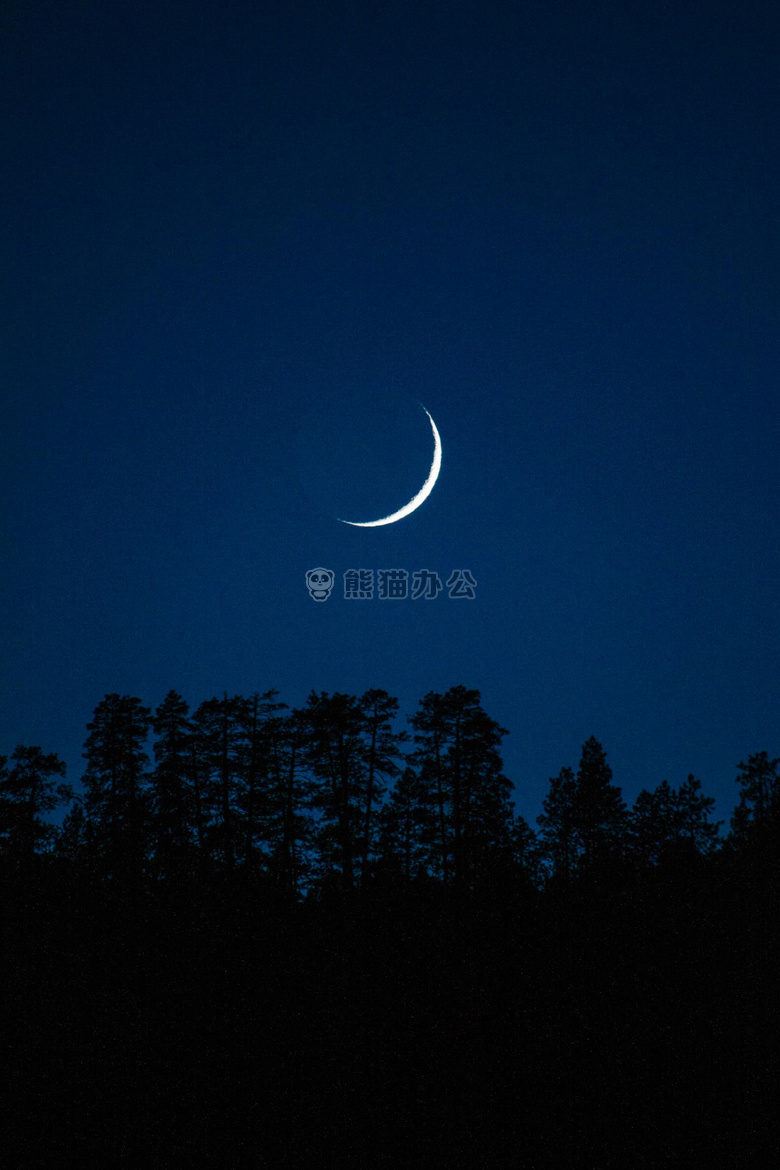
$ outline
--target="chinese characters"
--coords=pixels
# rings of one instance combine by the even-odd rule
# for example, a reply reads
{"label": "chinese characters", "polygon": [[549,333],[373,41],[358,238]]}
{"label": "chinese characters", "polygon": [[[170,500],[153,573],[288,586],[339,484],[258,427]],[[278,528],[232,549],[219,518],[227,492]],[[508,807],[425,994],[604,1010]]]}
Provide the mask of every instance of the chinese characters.
{"label": "chinese characters", "polygon": [[[443,585],[440,575],[435,571],[421,568],[410,573],[404,568],[383,568],[377,569],[351,568],[343,572],[343,598],[348,601],[363,601],[372,600],[387,601],[418,600],[435,601],[446,587],[448,599],[463,600],[475,600],[477,581],[469,569],[453,569]],[[310,596],[317,601],[326,601],[334,588],[336,574],[331,570],[320,568],[306,572],[306,581]]]}

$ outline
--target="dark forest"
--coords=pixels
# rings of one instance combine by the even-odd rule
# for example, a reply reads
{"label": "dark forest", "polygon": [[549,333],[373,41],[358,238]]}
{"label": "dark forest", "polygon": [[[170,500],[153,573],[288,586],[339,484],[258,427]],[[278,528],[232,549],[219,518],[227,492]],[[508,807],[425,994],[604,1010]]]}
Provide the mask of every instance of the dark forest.
{"label": "dark forest", "polygon": [[[747,1165],[776,1137],[780,762],[759,751],[737,766],[735,810],[724,832],[712,820],[713,801],[692,774],[677,790],[664,782],[626,806],[601,744],[591,736],[577,764],[553,776],[535,829],[514,812],[500,747],[506,732],[484,711],[478,691],[459,686],[426,695],[406,721],[389,693],[311,694],[304,708],[289,711],[275,692],[209,699],[194,710],[173,690],[154,712],[134,696],[106,695],[87,726],[81,793],[66,785],[61,759],[36,747],[18,746],[1,771],[4,1046],[8,1060],[10,1165],[79,1164],[88,1158],[127,1166],[373,1164],[578,1166]],[[68,810],[57,826],[48,819],[60,805]]]}

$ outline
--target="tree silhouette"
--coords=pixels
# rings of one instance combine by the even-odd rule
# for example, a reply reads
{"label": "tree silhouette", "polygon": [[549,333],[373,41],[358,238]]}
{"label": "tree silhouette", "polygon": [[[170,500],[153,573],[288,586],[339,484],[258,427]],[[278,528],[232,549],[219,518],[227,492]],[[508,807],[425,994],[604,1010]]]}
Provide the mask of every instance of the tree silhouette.
{"label": "tree silhouette", "polygon": [[254,867],[258,859],[258,850],[263,851],[267,841],[267,824],[270,814],[273,788],[271,770],[271,720],[286,705],[275,702],[276,690],[270,690],[263,694],[256,693],[242,703],[238,719],[243,728],[242,763],[241,768],[243,782],[239,797],[239,804],[244,824],[244,861],[247,866]]}
{"label": "tree silhouette", "polygon": [[6,767],[8,760],[7,756],[0,755],[0,853],[10,833],[13,822],[13,805],[9,797],[3,794],[3,787],[7,778],[8,772]]}
{"label": "tree silhouette", "polygon": [[780,842],[780,758],[771,759],[765,750],[749,756],[747,762],[739,762],[736,780],[740,787],[739,802],[732,815],[730,838],[732,845],[737,849],[760,853],[772,848],[777,849]]}
{"label": "tree silhouette", "polygon": [[414,738],[417,746],[412,758],[421,780],[428,785],[437,808],[439,836],[439,864],[446,885],[452,871],[455,889],[460,892],[474,887],[492,867],[509,865],[512,849],[512,806],[509,797],[511,784],[504,774],[499,750],[502,738],[508,733],[486,714],[481,705],[479,692],[457,685],[442,695],[430,692],[422,701],[417,712],[410,720],[417,733]]}
{"label": "tree silhouette", "polygon": [[447,749],[449,729],[443,695],[430,691],[420,702],[417,711],[409,720],[415,732],[414,741],[417,747],[411,758],[421,782],[434,797],[436,809],[438,856],[437,868],[446,887],[450,881],[451,858],[450,833],[448,827],[448,804],[449,796],[444,757]]}
{"label": "tree silhouette", "polygon": [[355,882],[355,861],[359,852],[359,842],[366,805],[367,783],[363,739],[364,717],[359,702],[353,695],[310,692],[306,707],[295,713],[305,731],[304,757],[315,782],[312,792],[312,803],[319,815],[317,838],[324,872],[336,877],[343,890],[353,890]]}
{"label": "tree silhouette", "polygon": [[548,792],[543,801],[543,811],[536,819],[540,827],[539,848],[542,865],[546,872],[564,880],[570,879],[575,871],[581,848],[575,830],[575,797],[576,783],[574,774],[571,768],[564,766],[556,777],[550,778]]}
{"label": "tree silhouette", "polygon": [[398,712],[399,702],[383,690],[373,689],[364,693],[358,701],[363,720],[362,734],[365,775],[365,815],[363,820],[360,886],[365,887],[370,856],[374,846],[374,834],[375,812],[379,801],[385,794],[384,781],[399,774],[398,761],[401,755],[401,744],[407,739],[406,732],[394,732],[392,724]]}
{"label": "tree silhouette", "polygon": [[453,763],[453,790],[459,793],[461,831],[459,847],[456,852],[456,878],[462,886],[472,889],[497,873],[505,875],[510,864],[513,847],[513,819],[510,782],[504,773],[500,750],[501,740],[508,732],[487,715],[479,703],[479,692],[474,692],[473,700],[459,694],[453,698],[456,704],[463,702],[461,722],[455,721],[455,740],[451,752]]}
{"label": "tree silhouette", "polygon": [[190,871],[194,850],[193,832],[196,819],[194,796],[192,791],[190,762],[193,727],[188,715],[189,706],[177,692],[171,690],[154,713],[152,724],[156,737],[153,748],[156,765],[151,779],[154,832],[154,869],[157,874],[180,878]]}
{"label": "tree silhouette", "polygon": [[519,814],[515,814],[512,829],[512,849],[514,864],[525,876],[526,880],[534,886],[539,884],[541,876],[541,856],[540,845],[537,835],[525,819]]}
{"label": "tree silhouette", "polygon": [[239,696],[228,697],[226,693],[221,699],[215,697],[200,704],[193,717],[195,779],[200,805],[201,836],[210,851],[215,850],[225,868],[232,872],[236,863],[236,855],[246,837],[241,832],[242,813],[241,808],[242,790],[246,781],[245,766],[246,726],[245,719],[246,701]]}
{"label": "tree silhouette", "polygon": [[18,864],[25,865],[31,864],[35,854],[49,849],[57,836],[56,826],[42,819],[43,814],[51,813],[59,804],[73,800],[73,792],[69,785],[56,783],[55,778],[65,776],[65,763],[55,754],[44,754],[39,746],[18,745],[12,756],[10,769],[3,768],[4,758],[0,764],[0,849]]}
{"label": "tree silhouette", "polygon": [[702,782],[690,773],[686,781],[676,792],[675,799],[677,818],[677,830],[680,840],[687,842],[698,853],[705,856],[710,854],[718,847],[720,822],[711,822],[711,816],[715,806],[714,798],[705,796],[702,791]]}
{"label": "tree silhouette", "polygon": [[593,736],[583,744],[579,768],[576,777],[571,768],[565,766],[556,777],[550,779],[548,793],[543,802],[543,813],[536,818],[540,828],[539,848],[543,868],[549,874],[567,880],[576,873],[621,852],[624,846],[629,823],[627,811],[619,788],[611,784],[612,776],[603,747]]}
{"label": "tree silhouette", "polygon": [[629,829],[628,836],[632,853],[641,862],[648,865],[657,864],[664,852],[676,838],[678,833],[678,818],[675,793],[667,781],[663,781],[654,791],[643,790],[638,794],[629,818]]}
{"label": "tree silhouette", "polygon": [[265,724],[268,782],[264,818],[264,836],[269,852],[269,869],[278,887],[293,899],[298,896],[302,882],[308,877],[309,867],[306,852],[311,843],[312,829],[309,808],[313,789],[305,770],[306,723],[297,712],[284,716],[277,713],[269,717]]}
{"label": "tree silhouette", "polygon": [[582,852],[581,864],[587,865],[619,852],[627,825],[627,811],[619,788],[611,783],[613,773],[606,760],[606,754],[601,744],[592,735],[583,745],[576,781],[572,811],[574,827]]}
{"label": "tree silhouette", "polygon": [[91,860],[89,825],[85,814],[83,801],[76,797],[70,810],[63,819],[62,824],[56,835],[54,846],[54,851],[57,857],[77,866],[83,865]]}
{"label": "tree silhouette", "polygon": [[151,711],[137,698],[113,693],[106,696],[95,709],[92,722],[87,725],[88,736],[83,749],[87,765],[83,780],[86,791],[86,809],[92,832],[97,856],[108,873],[124,878],[140,876],[148,846],[149,815],[147,766],[149,762],[145,747],[151,724]]}
{"label": "tree silhouette", "polygon": [[[372,873],[407,886],[426,875],[461,893],[521,870],[535,885],[548,876],[569,879],[603,859],[625,853],[650,866],[686,852],[707,857],[722,842],[712,815],[714,803],[692,773],[677,790],[664,781],[654,790],[640,792],[629,815],[600,743],[593,737],[584,742],[578,772],[565,767],[550,781],[535,835],[523,818],[512,816],[511,785],[502,768],[500,748],[505,731],[482,709],[479,692],[457,685],[444,693],[428,692],[410,719],[416,744],[410,757],[401,754],[407,735],[394,729],[399,702],[380,688],[355,696],[311,692],[305,708],[287,714],[275,691],[206,700],[191,717],[183,696],[171,690],[153,715],[135,697],[110,694],[96,708],[85,746],[85,798],[76,804],[58,833],[44,817],[73,796],[68,787],[54,784],[61,764],[36,748],[17,748],[9,770],[0,759],[0,851],[27,858],[54,845],[57,857],[90,860],[102,873],[148,873],[150,879],[191,875],[214,862],[229,870],[239,865],[264,872],[294,899],[307,890],[315,873],[345,889],[364,888]],[[739,764],[740,802],[733,815],[730,839],[733,848],[761,853],[780,837],[780,761],[760,751]],[[155,768],[149,772],[145,745],[153,726]]]}
{"label": "tree silhouette", "polygon": [[628,839],[630,851],[644,864],[657,864],[663,859],[684,849],[707,856],[717,846],[719,824],[710,821],[715,799],[704,796],[701,791],[701,781],[690,773],[685,783],[675,790],[664,780],[654,791],[642,790],[637,797],[628,819]]}
{"label": "tree silhouette", "polygon": [[[577,773],[566,767],[550,780],[535,835],[522,816],[513,816],[500,750],[504,731],[485,713],[478,691],[461,687],[426,695],[412,718],[415,750],[404,759],[395,698],[378,689],[360,696],[312,692],[303,710],[288,712],[274,691],[207,700],[192,717],[183,696],[171,690],[153,715],[134,697],[107,694],[88,726],[84,801],[76,799],[52,845],[52,803],[67,795],[58,758],[21,746],[0,768],[0,877],[7,958],[0,979],[11,1017],[8,1050],[51,1112],[61,1093],[61,1079],[50,1074],[66,1058],[81,1101],[102,1102],[105,1118],[136,1093],[139,1123],[153,1113],[154,1133],[137,1164],[155,1161],[184,1084],[189,1101],[170,1148],[189,1140],[194,1106],[209,1147],[224,1150],[225,1110],[251,1090],[269,1104],[243,1148],[255,1148],[277,1120],[284,1162],[294,1126],[338,1117],[338,1134],[351,1135],[355,1112],[379,1110],[385,1134],[410,1118],[438,1129],[435,1148],[455,1158],[466,1139],[475,1165],[483,1160],[490,1133],[504,1135],[523,1093],[531,1104],[516,1128],[525,1160],[536,1165],[528,1117],[540,1115],[541,1165],[578,1162],[584,1133],[592,1164],[645,1165],[657,1117],[670,1118],[670,1141],[651,1151],[661,1162],[688,1122],[674,1111],[680,1085],[687,1099],[740,1100],[711,1139],[707,1157],[716,1164],[728,1126],[741,1125],[741,1140],[772,1107],[774,1084],[753,1074],[773,1067],[777,951],[777,761],[760,752],[739,765],[740,799],[731,849],[720,850],[712,802],[696,777],[639,793],[629,817],[599,741],[586,741]],[[611,1142],[621,1110],[640,1134]],[[600,1147],[588,1117],[608,1117]],[[359,1156],[369,1163],[377,1141],[373,1132]],[[146,741],[153,725],[154,769],[149,771]],[[632,1107],[640,1097],[648,1106],[646,1125]],[[400,1103],[397,1084],[421,1086]],[[660,1074],[674,1061],[675,1084]]]}
{"label": "tree silhouette", "polygon": [[423,782],[415,769],[407,765],[397,780],[381,813],[380,845],[382,870],[386,879],[399,879],[407,889],[414,880],[432,873],[437,838],[436,809],[430,798],[430,787]]}

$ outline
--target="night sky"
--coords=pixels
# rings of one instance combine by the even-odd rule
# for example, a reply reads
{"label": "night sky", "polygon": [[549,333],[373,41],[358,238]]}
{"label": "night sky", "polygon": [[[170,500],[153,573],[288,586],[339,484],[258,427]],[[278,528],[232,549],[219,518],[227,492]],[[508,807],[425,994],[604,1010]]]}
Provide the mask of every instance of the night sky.
{"label": "night sky", "polygon": [[[1,752],[23,742],[61,753],[77,782],[86,722],[106,692],[136,695],[153,707],[174,687],[194,706],[210,696],[277,689],[291,707],[314,691],[388,690],[411,715],[423,694],[459,684],[480,690],[485,711],[509,730],[504,755],[519,811],[533,822],[550,778],[595,734],[628,800],[666,779],[676,787],[693,771],[726,818],[737,799],[736,763],[756,751],[780,754],[778,272],[780,22],[772,4],[705,0],[511,3],[275,0],[247,3],[8,0],[2,14],[2,411]],[[349,569],[469,570],[477,582],[474,599],[345,601],[341,576]],[[443,471],[428,501],[401,523],[367,530],[335,519],[371,520],[399,508],[423,486],[433,451],[424,404],[443,437]],[[336,590],[324,604],[310,599],[303,575],[318,565],[336,572]]]}

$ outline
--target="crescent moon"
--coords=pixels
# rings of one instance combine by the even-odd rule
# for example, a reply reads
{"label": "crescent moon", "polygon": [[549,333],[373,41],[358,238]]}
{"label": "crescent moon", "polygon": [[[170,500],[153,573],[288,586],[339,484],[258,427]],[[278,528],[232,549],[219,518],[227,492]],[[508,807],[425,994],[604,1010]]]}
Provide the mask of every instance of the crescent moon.
{"label": "crescent moon", "polygon": [[442,454],[442,447],[439,433],[433,419],[428,411],[423,407],[431,425],[434,439],[434,450],[432,464],[427,477],[420,491],[405,505],[397,511],[383,518],[367,522],[353,522],[339,518],[343,523],[360,527],[373,527],[391,524],[404,518],[417,509],[429,496],[437,480],[441,468]]}

